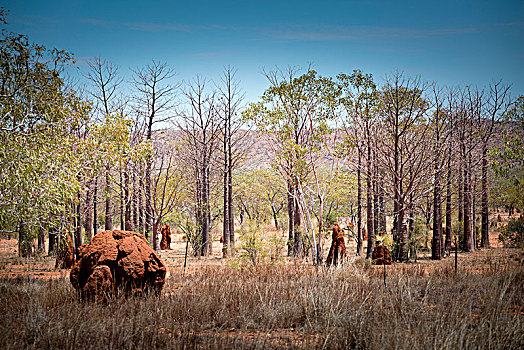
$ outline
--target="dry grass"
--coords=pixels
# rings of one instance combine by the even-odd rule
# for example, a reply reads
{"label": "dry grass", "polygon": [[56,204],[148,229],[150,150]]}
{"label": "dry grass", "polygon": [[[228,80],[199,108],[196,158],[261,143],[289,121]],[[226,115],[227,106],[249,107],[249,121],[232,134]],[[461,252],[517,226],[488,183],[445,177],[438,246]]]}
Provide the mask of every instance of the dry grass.
{"label": "dry grass", "polygon": [[316,270],[310,266],[298,264],[263,266],[256,270],[239,271],[224,264],[217,266],[202,266],[184,277],[177,273],[171,273],[162,296],[113,300],[107,306],[80,302],[66,277],[45,281],[22,276],[17,279],[0,280],[0,308],[3,312],[0,322],[0,349],[19,348],[131,349],[142,348],[357,348],[369,349],[490,348],[524,349],[524,267],[522,261],[514,258],[523,256],[521,251],[507,250],[505,263],[499,261],[501,254],[478,255],[476,264],[484,263],[484,269],[473,270],[463,266],[456,275],[450,266],[451,258],[429,272],[417,264],[397,265],[388,270],[387,287],[383,284],[382,268],[359,263],[336,268]]}

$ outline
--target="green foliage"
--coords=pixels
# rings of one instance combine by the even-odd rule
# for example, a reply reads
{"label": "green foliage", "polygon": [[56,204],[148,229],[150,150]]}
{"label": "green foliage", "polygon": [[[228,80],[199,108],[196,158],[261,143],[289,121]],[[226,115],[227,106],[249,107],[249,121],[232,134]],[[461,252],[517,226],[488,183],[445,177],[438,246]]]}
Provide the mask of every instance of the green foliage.
{"label": "green foliage", "polygon": [[311,170],[311,163],[319,154],[323,146],[326,136],[331,132],[330,121],[334,119],[338,104],[340,90],[331,78],[319,76],[316,71],[310,69],[305,73],[297,77],[292,69],[290,72],[267,73],[271,86],[264,92],[261,102],[251,104],[243,114],[244,120],[255,125],[258,131],[266,135],[270,141],[274,155],[273,160],[276,167],[284,177],[298,183],[304,183]]}
{"label": "green foliage", "polygon": [[504,246],[513,247],[524,248],[524,216],[519,217],[521,218],[515,219],[511,219],[508,223],[502,230],[499,236],[499,240],[503,242]]}
{"label": "green foliage", "polygon": [[64,211],[66,203],[72,200],[80,187],[78,176],[83,159],[78,157],[80,146],[78,132],[86,122],[90,108],[89,104],[79,98],[74,90],[67,87],[60,76],[62,69],[72,61],[71,54],[62,50],[49,50],[42,46],[32,43],[27,36],[10,33],[3,27],[0,42],[0,169],[0,230],[11,231],[22,225],[27,226],[28,238],[32,238],[37,228],[48,227],[56,224],[58,214]]}
{"label": "green foliage", "polygon": [[524,208],[524,108],[524,96],[519,96],[513,103],[512,108],[505,114],[505,121],[502,125],[501,137],[503,141],[502,145],[493,148],[489,153],[491,157],[493,169],[496,176],[494,194],[493,199],[496,204],[508,207],[513,206],[513,207]]}
{"label": "green foliage", "polygon": [[385,234],[383,235],[377,235],[375,239],[375,244],[378,245],[385,246],[391,252],[394,244],[394,242],[391,235]]}

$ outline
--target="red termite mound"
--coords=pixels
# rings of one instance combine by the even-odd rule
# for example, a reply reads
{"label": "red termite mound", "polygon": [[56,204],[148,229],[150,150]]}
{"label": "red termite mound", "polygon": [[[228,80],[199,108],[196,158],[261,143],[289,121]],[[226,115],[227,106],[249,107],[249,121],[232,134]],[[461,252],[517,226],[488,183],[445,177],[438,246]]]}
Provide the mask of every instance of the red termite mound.
{"label": "red termite mound", "polygon": [[163,250],[170,250],[171,238],[171,232],[170,227],[167,223],[166,225],[162,226],[161,230],[162,238],[160,244],[160,249]]}
{"label": "red termite mound", "polygon": [[391,265],[391,254],[385,245],[375,245],[372,255],[372,260],[374,264],[381,265]]}
{"label": "red termite mound", "polygon": [[150,248],[144,236],[135,232],[114,230],[116,231],[104,231],[95,235],[90,243],[78,248],[78,257],[70,273],[70,280],[73,286],[80,294],[82,299],[101,301],[106,301],[117,293],[122,292],[127,296],[132,295],[140,295],[151,291],[159,293],[162,289],[165,282],[166,268],[156,252]]}
{"label": "red termite mound", "polygon": [[339,258],[341,260],[346,257],[347,253],[343,232],[336,222],[333,227],[332,244],[327,257],[326,263],[329,267],[332,264],[336,265]]}

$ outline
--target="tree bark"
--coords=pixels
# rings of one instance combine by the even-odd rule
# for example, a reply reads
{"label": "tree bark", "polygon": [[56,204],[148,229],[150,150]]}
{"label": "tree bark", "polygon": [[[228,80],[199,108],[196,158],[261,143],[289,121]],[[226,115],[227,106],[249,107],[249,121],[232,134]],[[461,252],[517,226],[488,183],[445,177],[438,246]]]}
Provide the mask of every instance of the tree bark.
{"label": "tree bark", "polygon": [[451,250],[452,223],[452,202],[451,173],[451,164],[450,166],[451,159],[451,155],[449,155],[448,162],[448,166],[446,190],[446,225],[445,250],[445,255],[449,255]]}
{"label": "tree bark", "polygon": [[371,164],[371,150],[369,146],[368,147],[367,173],[366,186],[367,184],[367,199],[366,208],[367,222],[368,240],[366,257],[367,259],[371,258],[374,247],[374,229],[373,206],[373,202]]}
{"label": "tree bark", "polygon": [[458,187],[458,221],[462,223],[463,223],[464,219],[464,170],[461,161],[459,166]]}
{"label": "tree bark", "polygon": [[125,166],[124,173],[124,194],[125,212],[124,229],[127,231],[133,231],[134,227],[132,217],[132,206],[133,202],[130,197],[130,189],[129,191],[130,183],[130,179],[127,166],[126,168]]}
{"label": "tree bark", "polygon": [[360,150],[358,150],[358,156],[357,179],[357,250],[356,252],[357,256],[362,256],[363,245],[362,222],[362,195],[361,172],[361,158],[362,158]]}
{"label": "tree bark", "polygon": [[287,204],[288,212],[288,256],[293,256],[294,238],[294,231],[295,217],[294,219],[295,212],[294,203],[295,205],[294,198],[294,192],[293,185],[289,179],[288,184]]}
{"label": "tree bark", "polygon": [[57,227],[53,227],[49,229],[49,234],[48,251],[48,255],[54,254],[55,253],[54,251],[55,247],[56,239],[58,229]]}
{"label": "tree bark", "polygon": [[490,248],[489,233],[489,210],[488,195],[487,172],[488,168],[487,155],[487,151],[485,146],[482,151],[482,197],[481,220],[481,248]]}
{"label": "tree bark", "polygon": [[106,166],[106,174],[105,201],[105,230],[113,230],[113,216],[111,202],[110,180],[110,175],[109,166]]}
{"label": "tree bark", "polygon": [[120,214],[120,230],[124,230],[125,228],[125,219],[124,198],[124,187],[122,169],[120,169],[119,172],[119,183],[120,191],[119,196],[120,202],[120,206],[119,210]]}
{"label": "tree bark", "polygon": [[98,226],[97,227],[98,221],[98,214],[97,210],[98,198],[97,193],[98,195],[98,176],[96,176],[94,180],[93,201],[93,234],[95,235],[97,234]]}
{"label": "tree bark", "polygon": [[438,169],[438,165],[436,163],[435,170],[434,188],[433,199],[433,226],[432,249],[432,259],[436,260],[440,260],[442,256],[442,218],[441,199],[440,176]]}
{"label": "tree bark", "polygon": [[299,258],[303,257],[303,242],[301,232],[300,233],[301,217],[300,208],[296,197],[295,195],[294,202],[294,211],[295,209],[294,218],[294,256]]}
{"label": "tree bark", "polygon": [[87,191],[85,204],[86,206],[85,225],[86,237],[88,242],[90,242],[93,236],[93,200],[94,190],[92,185],[90,184],[88,187]]}
{"label": "tree bark", "polygon": [[148,160],[146,166],[145,191],[145,211],[144,215],[145,223],[145,236],[147,240],[151,231],[153,218],[152,207],[152,194],[151,173],[152,161]]}
{"label": "tree bark", "polygon": [[132,193],[132,197],[133,219],[133,223],[134,229],[138,232],[140,232],[139,218],[139,212],[138,193],[139,189],[137,188],[136,175],[135,171],[133,171],[132,176],[133,189]]}
{"label": "tree bark", "polygon": [[18,235],[19,233],[18,242],[18,252],[20,257],[28,257],[32,256],[33,250],[33,246],[32,242],[28,239],[27,226],[23,221],[24,220],[20,220],[20,223],[18,229]]}
{"label": "tree bark", "polygon": [[41,228],[39,228],[38,235],[38,250],[40,254],[44,254],[45,252],[45,231]]}
{"label": "tree bark", "polygon": [[[142,178],[142,174],[139,175],[138,194],[138,204],[137,202],[138,210],[138,226],[139,232],[145,235],[145,228],[144,207],[144,202],[143,198],[144,186],[144,182]],[[147,240],[147,235],[146,238]]]}
{"label": "tree bark", "polygon": [[471,177],[467,164],[464,168],[463,190],[464,202],[464,212],[463,231],[464,235],[463,240],[463,251],[468,252],[474,251],[473,238],[471,227],[471,187],[470,180],[471,182]]}
{"label": "tree bark", "polygon": [[223,196],[223,217],[223,246],[222,251],[224,259],[231,255],[230,244],[230,227],[229,196],[228,177],[227,144],[226,140],[226,136],[224,136],[224,159]]}
{"label": "tree bark", "polygon": [[81,194],[79,191],[77,195],[77,200],[75,214],[75,234],[74,236],[75,254],[77,249],[82,245],[82,226],[81,205]]}

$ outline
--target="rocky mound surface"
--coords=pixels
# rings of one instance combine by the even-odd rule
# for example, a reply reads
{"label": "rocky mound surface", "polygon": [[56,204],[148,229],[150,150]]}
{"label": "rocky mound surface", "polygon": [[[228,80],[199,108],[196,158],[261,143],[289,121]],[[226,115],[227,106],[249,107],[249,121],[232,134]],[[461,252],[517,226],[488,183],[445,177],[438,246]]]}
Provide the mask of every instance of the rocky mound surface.
{"label": "rocky mound surface", "polygon": [[390,251],[388,250],[386,246],[382,245],[375,245],[372,255],[372,260],[374,264],[381,265],[391,265],[392,260]]}
{"label": "rocky mound surface", "polygon": [[347,252],[344,239],[343,232],[337,222],[333,225],[332,242],[326,261],[326,263],[329,267],[332,264],[337,265],[338,260],[341,262],[347,256]]}
{"label": "rocky mound surface", "polygon": [[150,248],[144,236],[135,232],[114,230],[116,231],[104,231],[95,235],[90,243],[78,248],[78,256],[70,274],[70,280],[73,286],[80,294],[83,299],[105,301],[122,291],[126,295],[139,295],[149,292],[159,293],[162,289],[165,282],[166,268],[156,252]]}
{"label": "rocky mound surface", "polygon": [[160,249],[163,250],[170,250],[171,240],[171,233],[170,226],[167,224],[163,226],[162,225],[161,230],[162,238],[160,244]]}

